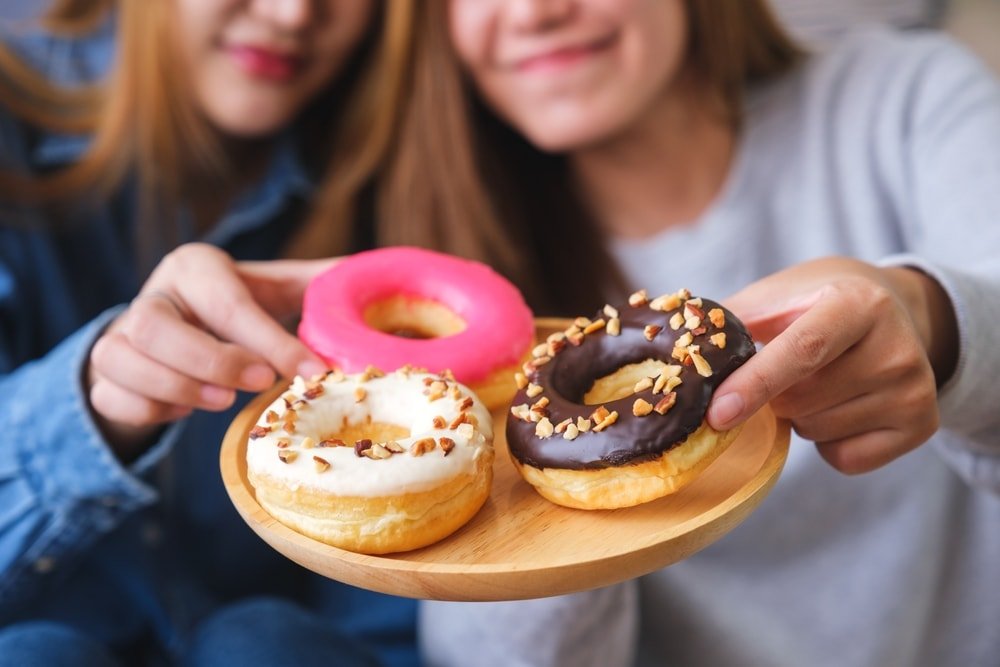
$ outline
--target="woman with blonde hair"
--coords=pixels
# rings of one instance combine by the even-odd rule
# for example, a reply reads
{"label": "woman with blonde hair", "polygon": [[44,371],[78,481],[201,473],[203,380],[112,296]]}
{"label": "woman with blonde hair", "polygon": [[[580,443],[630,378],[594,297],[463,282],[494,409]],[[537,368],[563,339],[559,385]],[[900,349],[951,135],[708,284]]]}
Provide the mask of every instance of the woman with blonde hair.
{"label": "woman with blonde hair", "polygon": [[413,604],[316,578],[268,549],[240,520],[227,499],[218,475],[217,453],[225,428],[248,393],[269,387],[276,379],[325,367],[283,327],[295,313],[305,281],[330,260],[301,261],[307,257],[329,257],[372,244],[371,234],[352,222],[378,189],[375,175],[392,135],[410,44],[410,3],[346,0],[61,0],[38,25],[6,26],[0,38],[0,376],[4,462],[0,468],[0,664],[146,664],[181,658],[186,664],[373,664],[377,657],[409,665]]}
{"label": "woman with blonde hair", "polygon": [[706,418],[717,429],[739,424],[766,402],[795,429],[789,460],[773,491],[746,523],[690,559],[619,586],[560,598],[508,603],[426,603],[421,609],[419,632],[429,665],[465,664],[474,645],[477,665],[890,665],[991,664],[1000,650],[1000,595],[995,574],[1000,555],[1000,426],[995,386],[1000,366],[1000,89],[988,70],[941,35],[863,30],[821,55],[805,55],[780,31],[762,0],[450,0],[431,4],[418,30],[416,94],[391,173],[398,188],[424,197],[408,221],[412,235],[465,240],[470,252],[503,263],[532,293],[540,311],[587,314],[639,287],[659,294],[683,288],[725,300],[764,347],[716,390]]}

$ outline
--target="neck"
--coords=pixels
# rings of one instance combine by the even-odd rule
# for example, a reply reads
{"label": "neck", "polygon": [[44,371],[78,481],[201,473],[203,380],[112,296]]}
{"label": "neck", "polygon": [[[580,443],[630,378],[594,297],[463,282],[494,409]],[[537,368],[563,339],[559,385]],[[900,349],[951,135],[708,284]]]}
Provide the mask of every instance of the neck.
{"label": "neck", "polygon": [[706,109],[720,109],[718,102],[694,88],[681,90],[676,85],[626,130],[600,143],[572,153],[570,159],[574,177],[585,201],[603,229],[613,237],[643,239],[668,227],[693,223],[703,214],[722,189],[732,160],[736,130],[724,119],[724,114],[706,113]]}

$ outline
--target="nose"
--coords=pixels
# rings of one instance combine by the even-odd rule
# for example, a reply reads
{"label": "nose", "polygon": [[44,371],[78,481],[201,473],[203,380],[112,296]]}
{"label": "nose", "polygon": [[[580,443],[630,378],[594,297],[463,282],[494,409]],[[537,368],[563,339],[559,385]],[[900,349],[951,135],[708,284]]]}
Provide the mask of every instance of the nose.
{"label": "nose", "polygon": [[512,26],[522,29],[531,30],[542,30],[556,26],[563,22],[573,14],[575,0],[506,0],[505,7],[508,13],[508,18]]}
{"label": "nose", "polygon": [[251,5],[252,12],[259,17],[275,25],[287,30],[299,30],[308,26],[313,16],[313,5],[316,0],[252,0]]}

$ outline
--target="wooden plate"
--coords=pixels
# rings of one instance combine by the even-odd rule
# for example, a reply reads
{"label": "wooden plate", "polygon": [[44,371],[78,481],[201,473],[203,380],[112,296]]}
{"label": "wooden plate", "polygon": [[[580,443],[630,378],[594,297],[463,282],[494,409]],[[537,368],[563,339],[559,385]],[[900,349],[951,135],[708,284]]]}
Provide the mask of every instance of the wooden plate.
{"label": "wooden plate", "polygon": [[[380,556],[361,555],[324,544],[296,532],[275,520],[258,504],[246,474],[246,447],[250,428],[267,405],[282,392],[281,386],[254,399],[235,419],[225,435],[220,454],[221,472],[229,497],[252,529],[276,550],[297,563],[324,576],[370,590],[415,598],[474,601],[523,599],[559,595],[608,585],[645,574],[686,558],[723,536],[748,516],[773,486],[787,458],[790,428],[766,407],[748,421],[738,439],[695,481],[677,493],[637,507],[604,511],[564,509],[545,500],[520,478],[509,461],[504,434],[505,414],[495,415],[496,451],[495,476],[490,497],[476,516],[456,533],[433,545],[410,552]],[[562,320],[538,319],[539,338],[568,326]]]}

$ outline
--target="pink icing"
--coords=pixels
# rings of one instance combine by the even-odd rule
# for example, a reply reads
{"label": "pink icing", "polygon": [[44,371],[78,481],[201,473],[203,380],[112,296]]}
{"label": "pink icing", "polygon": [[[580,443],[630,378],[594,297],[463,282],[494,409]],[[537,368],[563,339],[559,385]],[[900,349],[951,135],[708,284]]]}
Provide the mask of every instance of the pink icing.
{"label": "pink icing", "polygon": [[[360,372],[369,364],[389,371],[408,364],[437,372],[450,369],[461,383],[471,383],[485,379],[496,369],[518,363],[531,344],[534,333],[533,316],[518,290],[504,278],[483,264],[431,251],[408,247],[392,247],[359,253],[343,260],[312,280],[305,292],[299,336],[311,349],[333,366],[348,372]],[[409,339],[375,330],[364,321],[363,314],[369,304],[399,295],[435,301],[465,320],[466,329],[454,335],[430,339]]]}

